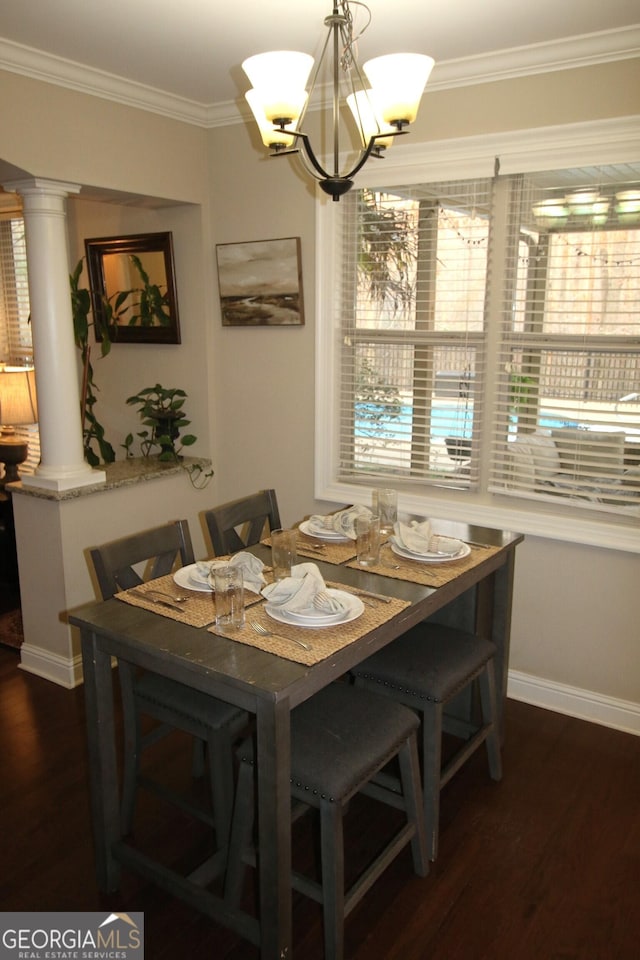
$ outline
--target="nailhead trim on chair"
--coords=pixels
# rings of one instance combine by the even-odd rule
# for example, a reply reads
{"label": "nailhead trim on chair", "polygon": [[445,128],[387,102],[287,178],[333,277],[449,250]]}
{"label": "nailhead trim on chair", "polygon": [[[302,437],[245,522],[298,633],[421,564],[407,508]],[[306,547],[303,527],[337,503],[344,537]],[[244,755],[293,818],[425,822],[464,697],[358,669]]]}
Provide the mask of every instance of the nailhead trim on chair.
{"label": "nailhead trim on chair", "polygon": [[[291,785],[325,801],[332,803],[340,802],[332,796],[328,796],[324,793],[322,793],[299,780],[290,779]],[[253,755],[246,749],[250,742],[245,740],[241,749],[237,751],[238,760],[254,766],[255,762]],[[390,751],[386,754],[382,763],[383,766],[398,754],[396,749]],[[379,762],[371,768],[364,779],[370,779],[380,766]],[[355,787],[363,781],[359,780],[352,785]]]}
{"label": "nailhead trim on chair", "polygon": [[[405,694],[420,700],[437,703],[442,701],[435,697],[427,696],[420,692],[406,687],[391,683],[387,680],[382,680],[371,674],[363,672],[358,672],[358,677],[365,680],[376,683],[380,686]],[[469,682],[479,676],[486,664],[488,658],[474,673],[469,675],[464,681],[451,689],[447,694],[446,701],[450,699],[468,686]]]}

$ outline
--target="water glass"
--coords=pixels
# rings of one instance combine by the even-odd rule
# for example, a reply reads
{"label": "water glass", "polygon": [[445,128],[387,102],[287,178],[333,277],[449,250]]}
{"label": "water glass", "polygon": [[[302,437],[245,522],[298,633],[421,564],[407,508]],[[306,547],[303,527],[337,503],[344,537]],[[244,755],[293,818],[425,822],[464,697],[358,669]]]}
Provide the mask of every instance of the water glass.
{"label": "water glass", "polygon": [[380,517],[380,533],[386,536],[393,532],[395,522],[397,521],[397,491],[392,488],[378,488],[373,491],[372,495],[373,513]]}
{"label": "water glass", "polygon": [[215,591],[216,622],[216,628],[223,632],[233,631],[241,628],[244,624],[245,618],[243,572],[239,567],[230,564],[226,564],[215,568],[210,578]]}
{"label": "water glass", "polygon": [[275,580],[278,581],[291,576],[291,567],[297,563],[297,550],[296,546],[297,534],[297,529],[276,529],[271,532],[272,562],[273,571]]}
{"label": "water glass", "polygon": [[356,543],[357,553],[357,561],[362,566],[368,567],[376,565],[379,561],[380,541],[380,518],[377,516],[358,516],[355,520]]}

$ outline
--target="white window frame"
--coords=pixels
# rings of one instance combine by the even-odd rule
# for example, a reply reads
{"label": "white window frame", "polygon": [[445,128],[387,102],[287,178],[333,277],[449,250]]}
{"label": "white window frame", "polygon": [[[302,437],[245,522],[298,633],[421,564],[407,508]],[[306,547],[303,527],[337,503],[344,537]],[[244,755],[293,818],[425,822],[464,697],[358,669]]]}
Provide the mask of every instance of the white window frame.
{"label": "white window frame", "polygon": [[[403,184],[491,176],[498,158],[502,175],[613,163],[637,162],[640,158],[640,116],[635,116],[420,144],[403,144],[382,161],[370,160],[356,179],[356,186],[392,187]],[[370,503],[370,487],[338,481],[338,351],[335,346],[341,330],[335,314],[333,292],[340,287],[335,265],[339,264],[333,202],[319,197],[316,209],[316,384],[315,499],[332,503]],[[532,535],[640,553],[640,516],[622,518],[603,515],[570,516],[541,503],[506,503],[494,494],[429,489],[419,494],[400,491],[400,510],[427,516],[464,521]]]}

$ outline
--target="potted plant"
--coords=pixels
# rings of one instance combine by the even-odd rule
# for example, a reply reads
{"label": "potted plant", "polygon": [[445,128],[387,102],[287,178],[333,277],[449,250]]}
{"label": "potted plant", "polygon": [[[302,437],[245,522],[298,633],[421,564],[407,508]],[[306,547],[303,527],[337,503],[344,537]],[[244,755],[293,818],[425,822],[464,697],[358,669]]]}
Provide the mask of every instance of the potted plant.
{"label": "potted plant", "polygon": [[[187,395],[184,390],[177,388],[165,388],[160,384],[156,384],[152,387],[143,388],[135,395],[128,398],[126,402],[130,405],[137,405],[143,426],[151,428],[141,431],[137,435],[141,442],[141,446],[144,456],[148,456],[155,446],[161,447],[157,458],[165,461],[172,460],[180,460],[182,447],[193,445],[197,439],[193,434],[181,435],[181,430],[191,422],[184,416],[183,408]],[[128,456],[133,442],[133,434],[128,434],[124,444]]]}
{"label": "potted plant", "polygon": [[[96,339],[101,342],[101,357],[107,357],[111,348],[111,340],[109,334],[109,323],[113,322],[114,306],[107,301],[105,308],[108,324],[103,326],[92,309],[91,291],[79,285],[83,267],[83,259],[80,259],[70,278],[72,313],[75,343],[81,353],[83,372],[81,396],[81,419],[83,431],[83,446],[87,462],[95,468],[100,462],[111,463],[115,460],[115,451],[106,438],[104,429],[95,415],[94,408],[97,398],[93,367],[91,361],[91,346],[89,342],[89,332],[92,325],[95,329]],[[97,445],[97,453],[93,446],[94,441]]]}

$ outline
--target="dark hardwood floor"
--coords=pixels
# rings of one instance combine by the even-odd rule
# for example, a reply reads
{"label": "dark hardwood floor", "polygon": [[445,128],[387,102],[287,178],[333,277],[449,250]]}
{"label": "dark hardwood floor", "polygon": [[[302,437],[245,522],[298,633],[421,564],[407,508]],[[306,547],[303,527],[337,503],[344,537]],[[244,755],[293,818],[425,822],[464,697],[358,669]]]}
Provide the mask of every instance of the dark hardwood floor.
{"label": "dark hardwood floor", "polygon": [[[483,755],[477,755],[443,791],[440,854],[427,879],[413,876],[409,852],[400,856],[346,921],[346,956],[352,960],[637,960],[640,896],[640,738],[509,700],[502,783],[490,782]],[[143,880],[125,874],[120,894],[104,897],[95,887],[89,819],[82,687],[71,692],[18,670],[18,652],[0,647],[0,809],[2,816],[0,903],[1,911],[60,910],[142,910],[145,914],[147,960],[206,957],[218,960],[257,960],[257,950]],[[207,839],[198,828],[146,795],[140,802],[140,837],[172,858],[185,849],[201,850]],[[378,842],[386,821],[371,800],[361,799],[353,802],[345,825],[350,861],[365,857],[372,836]],[[296,894],[294,901],[294,949],[296,958],[322,960],[320,908]],[[157,745],[155,761],[176,781],[188,781],[190,754],[186,740],[179,737]],[[308,823],[296,824],[295,857],[307,860],[313,847]]]}

